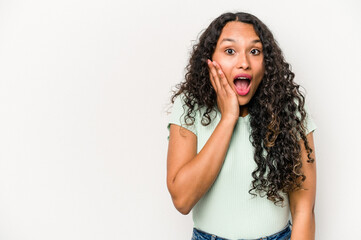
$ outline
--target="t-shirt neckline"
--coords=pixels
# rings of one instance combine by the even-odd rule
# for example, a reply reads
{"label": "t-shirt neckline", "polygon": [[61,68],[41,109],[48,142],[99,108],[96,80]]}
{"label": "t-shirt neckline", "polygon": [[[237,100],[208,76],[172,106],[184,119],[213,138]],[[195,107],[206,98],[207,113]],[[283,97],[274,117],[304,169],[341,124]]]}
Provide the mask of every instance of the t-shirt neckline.
{"label": "t-shirt neckline", "polygon": [[243,120],[248,120],[250,115],[249,112],[246,116],[242,117],[240,116],[238,119],[238,121]]}

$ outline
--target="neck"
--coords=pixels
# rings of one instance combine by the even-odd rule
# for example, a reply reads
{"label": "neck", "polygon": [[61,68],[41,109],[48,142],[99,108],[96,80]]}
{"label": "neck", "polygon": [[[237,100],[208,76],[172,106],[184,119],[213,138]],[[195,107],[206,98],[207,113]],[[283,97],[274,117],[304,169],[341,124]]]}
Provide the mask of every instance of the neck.
{"label": "neck", "polygon": [[244,117],[248,115],[248,107],[246,106],[240,106],[239,110],[240,114],[239,116],[242,117]]}

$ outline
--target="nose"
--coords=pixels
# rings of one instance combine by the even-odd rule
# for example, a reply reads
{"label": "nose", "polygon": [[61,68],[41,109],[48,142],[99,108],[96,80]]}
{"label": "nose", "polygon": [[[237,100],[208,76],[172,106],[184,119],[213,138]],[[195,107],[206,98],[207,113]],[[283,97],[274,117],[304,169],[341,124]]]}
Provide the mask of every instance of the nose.
{"label": "nose", "polygon": [[244,53],[240,53],[237,60],[237,68],[247,69],[251,66],[250,65],[247,55]]}

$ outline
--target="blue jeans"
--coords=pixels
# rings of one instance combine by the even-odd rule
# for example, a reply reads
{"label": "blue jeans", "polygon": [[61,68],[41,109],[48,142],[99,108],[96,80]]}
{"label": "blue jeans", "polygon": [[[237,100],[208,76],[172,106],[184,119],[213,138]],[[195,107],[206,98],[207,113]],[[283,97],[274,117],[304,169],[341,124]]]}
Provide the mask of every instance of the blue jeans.
{"label": "blue jeans", "polygon": [[[290,226],[292,225],[290,220],[289,219],[287,226],[282,230],[281,231],[271,235],[260,238],[254,239],[237,239],[240,240],[263,240],[261,239],[268,240],[289,240],[291,236],[291,230]],[[193,231],[192,240],[230,240],[228,239],[219,237],[213,234],[210,234],[200,230],[193,228]]]}

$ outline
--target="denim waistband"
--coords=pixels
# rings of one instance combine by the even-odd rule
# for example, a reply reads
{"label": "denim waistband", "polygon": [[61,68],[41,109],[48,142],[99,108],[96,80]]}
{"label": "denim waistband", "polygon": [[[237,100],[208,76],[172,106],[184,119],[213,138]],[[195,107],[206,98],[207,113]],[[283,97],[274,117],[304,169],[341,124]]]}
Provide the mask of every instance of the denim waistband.
{"label": "denim waistband", "polygon": [[[237,239],[240,240],[265,240],[272,239],[278,235],[280,235],[288,231],[289,231],[289,227],[293,225],[292,224],[290,220],[289,220],[285,228],[282,230],[274,234],[267,236],[255,239]],[[196,228],[193,228],[193,230],[199,233],[201,233],[207,235],[207,238],[208,236],[210,240],[231,240],[229,239],[220,237],[214,234],[211,234],[203,231]]]}

